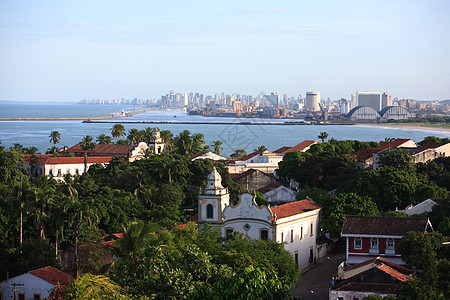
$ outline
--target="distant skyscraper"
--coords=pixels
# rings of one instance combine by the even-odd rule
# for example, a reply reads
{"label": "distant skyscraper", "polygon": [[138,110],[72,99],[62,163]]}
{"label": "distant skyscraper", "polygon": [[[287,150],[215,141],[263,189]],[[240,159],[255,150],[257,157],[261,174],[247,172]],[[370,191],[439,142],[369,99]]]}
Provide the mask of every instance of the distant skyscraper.
{"label": "distant skyscraper", "polygon": [[352,94],[351,97],[352,106],[355,107],[357,106],[357,101],[356,94]]}
{"label": "distant skyscraper", "polygon": [[389,106],[392,106],[393,104],[392,99],[392,95],[391,95],[386,92],[385,91],[382,95],[382,108]]}
{"label": "distant skyscraper", "polygon": [[378,112],[382,109],[381,92],[357,92],[358,104],[359,106],[363,106],[370,107],[374,109]]}
{"label": "distant skyscraper", "polygon": [[308,111],[319,111],[320,92],[307,92],[306,95],[305,105],[305,109]]}

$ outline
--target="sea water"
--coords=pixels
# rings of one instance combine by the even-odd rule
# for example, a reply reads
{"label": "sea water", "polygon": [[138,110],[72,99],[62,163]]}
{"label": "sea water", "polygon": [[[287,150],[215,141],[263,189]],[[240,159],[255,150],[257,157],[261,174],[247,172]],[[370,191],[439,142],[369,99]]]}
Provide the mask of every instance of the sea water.
{"label": "sea water", "polygon": [[[409,138],[419,142],[426,136],[450,137],[450,133],[431,129],[401,129],[385,127],[375,127],[352,125],[237,125],[241,122],[263,122],[278,123],[292,120],[229,118],[223,118],[196,116],[191,116],[181,111],[152,111],[130,117],[110,120],[106,123],[84,123],[78,121],[0,121],[0,140],[3,146],[7,148],[16,143],[26,146],[36,146],[42,154],[53,145],[50,141],[50,132],[57,130],[61,136],[61,142],[56,146],[61,147],[65,145],[70,147],[80,142],[85,135],[90,135],[95,139],[100,134],[111,135],[111,129],[115,122],[126,121],[136,121],[196,122],[201,121],[218,123],[214,124],[147,124],[143,123],[123,124],[126,130],[133,128],[140,130],[156,126],[161,130],[170,130],[175,136],[184,130],[188,130],[191,134],[198,133],[204,133],[206,144],[212,145],[214,140],[220,140],[223,144],[223,155],[228,156],[237,149],[244,149],[249,153],[262,144],[272,151],[284,146],[293,146],[305,140],[316,140],[321,131],[327,132],[330,137],[338,140],[383,141],[386,137],[399,138]],[[53,104],[48,106],[30,105],[21,104],[20,108],[21,112],[15,112],[9,115],[3,110],[4,105],[0,104],[0,117],[68,117],[82,117],[107,116],[114,112],[121,112],[122,106],[104,105]],[[125,109],[132,110],[130,106]]]}

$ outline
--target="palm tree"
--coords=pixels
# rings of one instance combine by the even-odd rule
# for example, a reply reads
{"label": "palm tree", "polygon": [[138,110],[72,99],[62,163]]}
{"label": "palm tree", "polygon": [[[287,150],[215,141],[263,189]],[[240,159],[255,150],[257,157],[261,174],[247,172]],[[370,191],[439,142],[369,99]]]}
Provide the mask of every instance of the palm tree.
{"label": "palm tree", "polygon": [[99,134],[96,140],[97,143],[102,145],[111,144],[111,137],[104,134],[100,134],[100,136]]}
{"label": "palm tree", "polygon": [[177,148],[177,152],[182,155],[188,156],[191,152],[192,148],[192,138],[189,131],[187,130],[182,131],[184,132],[179,133],[179,134],[175,139],[175,147]]}
{"label": "palm tree", "polygon": [[59,132],[57,131],[51,131],[50,136],[49,134],[50,140],[50,142],[54,144],[55,145],[60,142],[61,137]]}
{"label": "palm tree", "polygon": [[243,157],[247,155],[247,151],[246,153],[245,149],[236,149],[235,151],[230,157],[234,159],[238,159]]}
{"label": "palm tree", "polygon": [[259,146],[255,149],[253,150],[256,151],[262,152],[267,150],[266,146],[262,145]]}
{"label": "palm tree", "polygon": [[75,269],[75,276],[78,272],[78,243],[82,225],[85,224],[89,226],[96,226],[99,220],[99,217],[97,213],[90,204],[86,201],[82,201],[77,198],[68,199],[68,202],[65,204],[64,211],[69,217],[68,221],[69,225],[74,231],[74,237],[75,245],[74,249]]}
{"label": "palm tree", "polygon": [[135,254],[140,250],[145,247],[149,237],[149,233],[143,221],[138,221],[130,224],[124,231],[124,237],[116,241],[116,246],[114,250],[117,257],[123,258],[124,259],[128,258],[133,259]]}
{"label": "palm tree", "polygon": [[115,138],[116,138],[116,142],[120,137],[125,136],[125,129],[123,125],[121,124],[114,124],[112,128],[111,129],[111,133],[114,139]]}
{"label": "palm tree", "polygon": [[133,128],[129,130],[129,135],[128,133],[127,140],[132,144],[137,145],[139,142],[139,131],[137,129]]}
{"label": "palm tree", "polygon": [[80,143],[80,147],[84,152],[84,172],[87,172],[87,164],[88,160],[87,155],[87,151],[95,149],[95,143],[92,142],[92,139],[93,140],[91,136],[88,135],[84,137]]}
{"label": "palm tree", "polygon": [[193,144],[192,145],[193,151],[191,152],[196,153],[197,153],[204,150],[205,144],[205,139],[203,134],[199,133],[195,133],[192,137]]}
{"label": "palm tree", "polygon": [[55,187],[51,185],[44,186],[46,187],[40,188],[34,187],[32,190],[33,194],[31,199],[27,204],[28,211],[32,212],[35,218],[36,224],[39,228],[40,235],[40,239],[43,240],[45,239],[45,233],[44,228],[46,223],[47,224],[54,201],[53,196],[55,191]]}
{"label": "palm tree", "polygon": [[[167,152],[172,152],[173,150],[174,143],[173,134],[168,130],[162,130],[161,132],[160,130],[160,135],[163,140],[165,144],[165,149],[167,149]],[[157,129],[156,126],[155,129]]]}
{"label": "palm tree", "polygon": [[220,154],[223,149],[221,146],[222,146],[222,142],[219,140],[215,140],[217,141],[213,141],[214,145],[213,144],[214,148],[213,153],[218,154]]}
{"label": "palm tree", "polygon": [[125,298],[121,293],[124,292],[123,288],[118,285],[109,279],[111,278],[101,275],[95,275],[87,273],[81,277],[71,283],[64,293],[65,298],[70,299],[82,300],[87,299],[120,299]]}
{"label": "palm tree", "polygon": [[153,134],[153,128],[149,127],[146,127],[144,131],[145,132],[144,137],[147,144],[149,144],[152,138]]}
{"label": "palm tree", "polygon": [[30,191],[31,193],[29,181],[27,179],[23,179],[19,182],[13,182],[13,190],[11,195],[13,200],[17,200],[19,205],[20,218],[19,223],[20,228],[19,229],[19,243],[20,253],[22,253],[23,235],[23,213],[25,209],[26,205],[27,202],[30,196]]}
{"label": "palm tree", "polygon": [[327,139],[329,135],[328,134],[327,132],[320,132],[320,135],[317,137],[322,140],[322,144],[325,140],[326,139]]}

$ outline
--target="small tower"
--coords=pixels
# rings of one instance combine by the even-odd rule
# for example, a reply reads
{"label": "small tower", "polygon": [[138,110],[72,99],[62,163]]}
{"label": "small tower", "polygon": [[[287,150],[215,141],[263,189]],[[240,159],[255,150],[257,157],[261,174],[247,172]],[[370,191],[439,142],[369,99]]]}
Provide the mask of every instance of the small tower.
{"label": "small tower", "polygon": [[207,223],[220,225],[223,221],[223,216],[222,214],[225,207],[229,205],[229,194],[228,190],[222,186],[222,178],[214,166],[213,171],[208,175],[206,187],[202,190],[199,196],[198,207],[198,223],[201,224]]}
{"label": "small tower", "polygon": [[160,135],[160,131],[156,126],[153,130],[152,135],[152,137],[149,144],[149,147],[153,149],[154,154],[159,154],[163,152],[164,152],[165,144],[163,140]]}

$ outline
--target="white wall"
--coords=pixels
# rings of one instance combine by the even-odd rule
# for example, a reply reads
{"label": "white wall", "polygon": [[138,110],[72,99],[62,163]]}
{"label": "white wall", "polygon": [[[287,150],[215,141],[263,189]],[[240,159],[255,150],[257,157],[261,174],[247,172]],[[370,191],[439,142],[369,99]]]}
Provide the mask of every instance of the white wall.
{"label": "white wall", "polygon": [[33,299],[33,294],[40,294],[42,299],[47,298],[51,292],[54,288],[54,285],[51,284],[31,274],[27,273],[26,274],[20,275],[10,279],[3,284],[4,298],[2,299],[7,300],[14,299],[13,288],[14,290],[13,283],[20,284],[25,284],[22,286],[16,286],[16,299],[18,299],[18,293],[25,293],[25,299]]}

